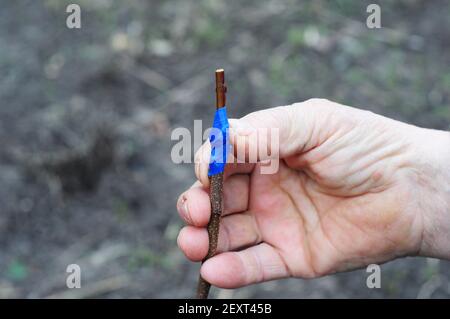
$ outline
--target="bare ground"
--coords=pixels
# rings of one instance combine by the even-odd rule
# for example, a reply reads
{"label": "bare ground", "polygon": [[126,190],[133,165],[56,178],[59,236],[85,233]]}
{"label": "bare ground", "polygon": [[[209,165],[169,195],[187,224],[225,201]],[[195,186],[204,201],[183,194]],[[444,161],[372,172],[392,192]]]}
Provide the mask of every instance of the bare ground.
{"label": "bare ground", "polygon": [[[237,117],[261,108],[291,103],[313,97],[323,97],[366,109],[418,125],[442,129],[448,129],[450,89],[450,3],[446,1],[381,1],[383,29],[374,31],[365,27],[366,1],[192,1],[148,1],[80,0],[83,28],[71,31],[65,27],[67,1],[48,0],[30,1],[3,1],[0,13],[0,176],[0,297],[137,298],[191,298],[196,284],[199,265],[188,262],[176,248],[176,235],[182,224],[175,211],[177,195],[194,181],[192,164],[175,165],[170,158],[172,129],[180,126],[192,129],[194,119],[211,120],[214,109],[213,70],[219,66],[227,69],[230,116]],[[212,289],[214,297],[311,298],[359,297],[380,298],[450,297],[450,262],[416,258],[407,258],[382,265],[382,288],[370,290],[365,285],[367,274],[362,270],[311,280],[290,279],[234,290]],[[82,267],[82,289],[65,289],[66,266],[74,262]]]}

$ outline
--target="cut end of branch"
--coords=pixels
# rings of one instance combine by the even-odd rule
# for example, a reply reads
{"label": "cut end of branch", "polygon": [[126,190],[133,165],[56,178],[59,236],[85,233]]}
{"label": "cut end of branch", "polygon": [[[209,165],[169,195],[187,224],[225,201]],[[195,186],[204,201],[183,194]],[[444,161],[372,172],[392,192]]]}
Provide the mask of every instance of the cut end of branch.
{"label": "cut end of branch", "polygon": [[216,107],[217,109],[225,106],[226,102],[226,93],[227,89],[225,83],[224,69],[217,69],[215,73],[216,83]]}

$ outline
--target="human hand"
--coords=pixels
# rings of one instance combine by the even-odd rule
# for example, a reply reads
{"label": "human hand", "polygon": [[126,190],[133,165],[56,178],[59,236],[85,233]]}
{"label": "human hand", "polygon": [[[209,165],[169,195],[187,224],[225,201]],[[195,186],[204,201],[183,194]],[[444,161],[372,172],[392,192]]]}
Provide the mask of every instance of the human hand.
{"label": "human hand", "polygon": [[[401,256],[418,255],[450,258],[450,218],[449,214],[450,184],[448,164],[450,157],[450,138],[448,133],[420,128],[374,114],[321,99],[314,99],[301,103],[252,113],[239,120],[230,121],[230,139],[236,154],[249,149],[268,146],[254,144],[250,136],[260,134],[260,128],[278,128],[280,140],[279,150],[280,162],[276,174],[261,174],[261,163],[227,164],[225,171],[224,196],[224,208],[219,235],[218,254],[205,262],[201,269],[201,276],[217,287],[232,288],[284,277],[312,278],[336,272],[354,269],[373,263],[381,263]],[[188,258],[200,262],[208,252],[208,238],[206,227],[211,213],[208,192],[208,157],[196,164],[197,182],[180,196],[177,205],[180,215],[189,224],[180,231],[178,245]],[[205,143],[197,154],[208,154],[209,143]]]}

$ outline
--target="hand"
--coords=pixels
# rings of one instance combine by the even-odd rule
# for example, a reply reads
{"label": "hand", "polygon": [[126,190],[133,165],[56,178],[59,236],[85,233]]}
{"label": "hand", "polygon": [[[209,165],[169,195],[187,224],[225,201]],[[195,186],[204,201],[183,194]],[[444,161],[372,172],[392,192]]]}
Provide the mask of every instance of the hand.
{"label": "hand", "polygon": [[[279,278],[290,277],[311,278],[365,266],[371,263],[381,263],[401,256],[422,255],[450,258],[449,174],[450,140],[448,133],[420,128],[360,110],[319,99],[314,99],[301,103],[252,113],[239,120],[230,121],[230,136],[235,155],[247,153],[241,151],[259,147],[249,137],[260,134],[261,128],[278,128],[280,139],[279,151],[280,159],[278,172],[271,174],[261,174],[261,163],[227,164],[225,172],[224,195],[224,209],[219,236],[218,254],[204,263],[201,269],[202,276],[213,285],[226,288],[232,288]],[[198,182],[180,196],[177,206],[181,216],[189,224],[180,231],[177,244],[189,259],[199,262],[207,255],[208,237],[206,228],[210,215],[207,172],[209,157],[195,165]],[[206,142],[197,154],[207,154],[210,146]]]}

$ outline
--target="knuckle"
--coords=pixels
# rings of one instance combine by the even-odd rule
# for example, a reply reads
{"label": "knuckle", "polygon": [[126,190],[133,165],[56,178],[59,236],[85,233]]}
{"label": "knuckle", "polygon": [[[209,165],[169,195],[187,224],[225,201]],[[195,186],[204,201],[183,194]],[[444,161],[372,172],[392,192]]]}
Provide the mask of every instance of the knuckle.
{"label": "knuckle", "polygon": [[304,102],[307,104],[312,106],[323,105],[331,104],[331,103],[328,99],[322,98],[311,98]]}

